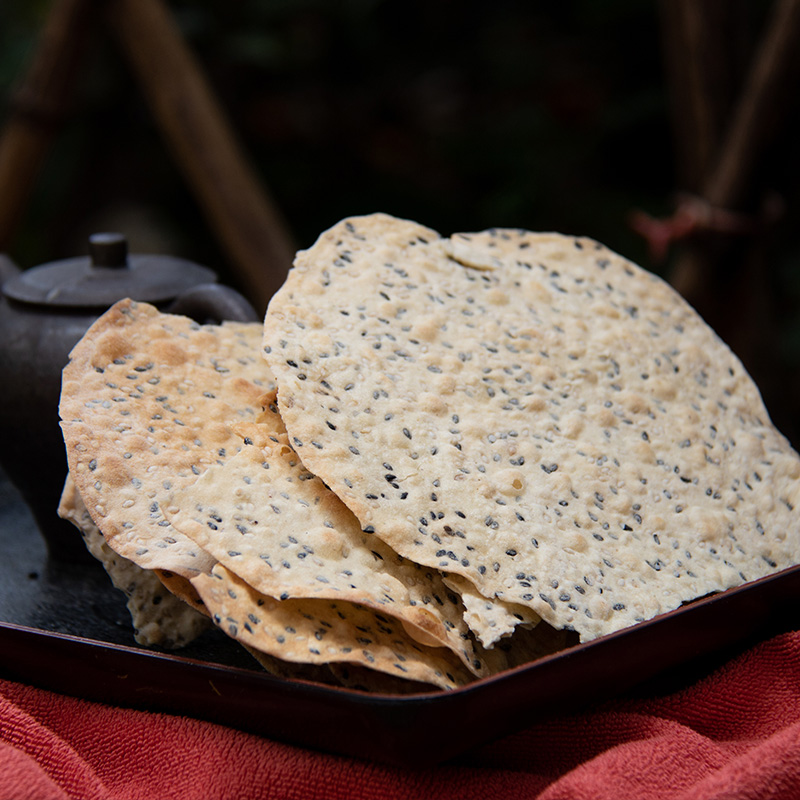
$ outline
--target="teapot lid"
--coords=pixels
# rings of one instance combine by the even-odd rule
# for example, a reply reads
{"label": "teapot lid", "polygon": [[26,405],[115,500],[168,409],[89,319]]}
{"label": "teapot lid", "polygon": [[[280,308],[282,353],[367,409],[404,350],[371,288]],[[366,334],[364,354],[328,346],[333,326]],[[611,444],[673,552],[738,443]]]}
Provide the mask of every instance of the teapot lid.
{"label": "teapot lid", "polygon": [[43,305],[72,308],[107,307],[126,297],[153,304],[171,300],[197,285],[215,282],[217,277],[212,270],[189,261],[165,255],[129,255],[127,237],[116,233],[98,233],[89,237],[89,256],[62,260],[45,264],[25,271],[3,285],[3,294],[18,301]]}

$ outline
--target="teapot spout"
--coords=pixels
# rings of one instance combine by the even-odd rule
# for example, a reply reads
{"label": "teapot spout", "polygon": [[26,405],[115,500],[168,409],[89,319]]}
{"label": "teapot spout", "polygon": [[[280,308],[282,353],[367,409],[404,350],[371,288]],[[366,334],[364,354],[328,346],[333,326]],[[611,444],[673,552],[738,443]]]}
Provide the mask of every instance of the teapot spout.
{"label": "teapot spout", "polygon": [[0,253],[0,290],[6,282],[19,275],[21,271],[17,265],[4,253]]}

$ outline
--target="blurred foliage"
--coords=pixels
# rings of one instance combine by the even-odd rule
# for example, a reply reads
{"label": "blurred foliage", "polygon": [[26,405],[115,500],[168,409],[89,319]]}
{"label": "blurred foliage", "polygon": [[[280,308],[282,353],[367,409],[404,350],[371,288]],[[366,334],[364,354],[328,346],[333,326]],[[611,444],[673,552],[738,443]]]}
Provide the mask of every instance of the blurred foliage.
{"label": "blurred foliage", "polygon": [[[636,261],[664,274],[668,266],[650,262],[644,242],[628,228],[628,214],[638,207],[657,217],[670,214],[676,184],[657,4],[622,0],[561,2],[418,0],[167,0],[186,39],[194,50],[257,172],[286,217],[299,247],[310,245],[319,232],[346,215],[382,211],[412,218],[446,233],[506,225],[591,235]],[[154,246],[209,264],[234,286],[237,281],[177,168],[121,56],[107,32],[98,25],[75,96],[73,110],[56,139],[10,255],[25,266],[81,252],[87,236],[114,213],[140,216],[159,233],[155,243],[127,230],[134,250]],[[785,405],[794,420],[800,389],[800,246],[797,235],[800,153],[793,143],[799,124],[797,112],[763,166],[762,183],[785,197],[787,214],[774,236],[770,278]],[[49,4],[41,0],[0,0],[0,100],[7,101],[25,68]]]}

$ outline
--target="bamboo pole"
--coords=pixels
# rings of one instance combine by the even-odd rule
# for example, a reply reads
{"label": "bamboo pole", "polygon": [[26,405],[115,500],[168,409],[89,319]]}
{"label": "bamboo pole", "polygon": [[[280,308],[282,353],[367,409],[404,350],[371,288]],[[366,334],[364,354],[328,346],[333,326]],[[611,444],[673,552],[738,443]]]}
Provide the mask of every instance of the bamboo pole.
{"label": "bamboo pole", "polygon": [[730,53],[726,45],[726,35],[730,33],[732,12],[738,4],[723,0],[662,0],[659,6],[667,74],[678,179],[682,190],[692,192],[701,191],[720,140],[729,112],[734,90],[735,72],[732,68]]}
{"label": "bamboo pole", "polygon": [[106,18],[129,61],[156,119],[209,223],[229,255],[251,303],[260,311],[264,311],[272,294],[282,283],[295,253],[287,225],[276,206],[259,182],[207,81],[164,4],[159,0],[107,0]]}
{"label": "bamboo pole", "polygon": [[[737,101],[728,114],[728,124],[713,142],[701,145],[706,155],[702,165],[702,176],[696,190],[699,200],[693,201],[698,208],[705,205],[707,218],[735,216],[735,212],[760,213],[759,198],[752,196],[753,183],[763,151],[796,97],[800,55],[794,44],[800,32],[800,0],[775,0],[771,17],[761,38]],[[729,251],[724,242],[696,241],[687,244],[674,266],[670,280],[682,294],[701,310],[708,306],[716,263]],[[673,36],[667,51],[673,51],[670,61],[674,64],[677,58],[674,52],[682,47],[680,39],[674,37],[675,19],[667,23]],[[706,102],[713,102],[707,93],[698,92],[692,106],[701,116]],[[742,233],[757,230],[758,220],[753,220],[742,226]],[[714,49],[712,28],[706,24],[708,47]],[[698,15],[705,4],[701,2],[686,14]],[[679,130],[691,131],[691,123],[678,121]],[[689,51],[686,60],[699,62]],[[706,86],[712,85],[707,78],[699,82]],[[679,74],[672,79],[680,81],[681,67],[677,67]],[[701,122],[694,122],[695,130],[702,128]],[[675,11],[665,13],[665,20]],[[668,0],[664,7],[672,6]]]}
{"label": "bamboo pole", "polygon": [[77,74],[91,24],[93,0],[56,0],[52,5],[41,33],[30,65],[10,103],[10,112],[0,135],[0,250],[6,250],[10,246],[54,137],[70,107]]}
{"label": "bamboo pole", "polygon": [[800,55],[797,42],[800,31],[800,0],[777,0],[768,28],[761,41],[720,151],[720,156],[704,187],[704,195],[711,205],[737,210],[745,203],[749,187],[764,148],[798,93],[797,78]]}

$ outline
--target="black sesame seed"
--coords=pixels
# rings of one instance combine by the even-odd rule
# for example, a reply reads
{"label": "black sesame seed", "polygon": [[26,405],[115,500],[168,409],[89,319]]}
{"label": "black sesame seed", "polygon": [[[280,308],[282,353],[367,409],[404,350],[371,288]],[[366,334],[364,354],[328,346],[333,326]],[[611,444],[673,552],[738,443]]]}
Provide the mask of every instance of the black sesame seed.
{"label": "black sesame seed", "polygon": [[539,596],[542,600],[550,605],[553,610],[557,609],[556,608],[554,601],[549,597],[543,593],[539,593]]}

